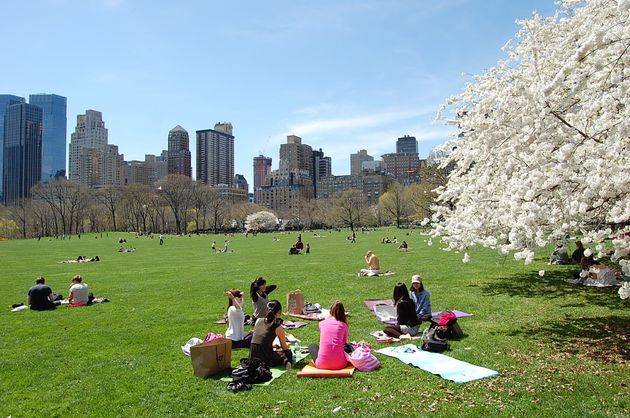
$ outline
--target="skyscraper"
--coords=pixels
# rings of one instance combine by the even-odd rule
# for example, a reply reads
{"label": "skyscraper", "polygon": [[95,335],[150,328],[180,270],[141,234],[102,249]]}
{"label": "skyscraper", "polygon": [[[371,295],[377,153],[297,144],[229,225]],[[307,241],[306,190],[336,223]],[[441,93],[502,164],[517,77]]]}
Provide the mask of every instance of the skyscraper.
{"label": "skyscraper", "polygon": [[231,123],[216,123],[214,129],[201,130],[196,131],[197,149],[196,179],[215,187],[221,185],[232,187],[234,179],[234,142],[233,129]]}
{"label": "skyscraper", "polygon": [[67,117],[66,111],[67,105],[67,101],[66,97],[53,94],[35,94],[29,96],[29,103],[42,108],[43,112],[42,158],[42,171],[41,180],[45,182],[48,178],[61,176],[63,178],[66,174],[66,151]]}
{"label": "skyscraper", "polygon": [[313,155],[312,147],[301,142],[301,138],[295,135],[287,135],[287,144],[281,144],[280,149],[280,160],[279,164],[281,168],[286,168],[290,170],[307,170],[310,176],[313,172],[313,160],[312,153]]}
{"label": "skyscraper", "polygon": [[168,138],[168,174],[172,174],[183,175],[192,178],[191,155],[189,145],[189,135],[187,131],[178,124],[176,127],[169,131]]}
{"label": "skyscraper", "polygon": [[77,115],[77,124],[74,131],[71,135],[71,141],[69,147],[69,180],[91,187],[101,187],[107,185],[120,185],[124,183],[124,156],[118,153],[118,147],[108,143],[108,132],[102,119],[102,113],[94,110],[87,110],[84,115]]}
{"label": "skyscraper", "polygon": [[405,135],[398,139],[396,145],[396,153],[409,153],[413,154],[413,153],[417,154],[418,152],[417,139],[413,136]]}
{"label": "skyscraper", "polygon": [[366,149],[362,149],[353,154],[352,153],[350,157],[351,161],[351,172],[350,174],[354,176],[358,176],[362,175],[362,163],[366,161],[372,161],[374,160],[373,156],[368,155]]}
{"label": "skyscraper", "polygon": [[2,198],[3,192],[3,182],[1,178],[3,174],[3,160],[4,140],[4,118],[6,109],[11,105],[15,104],[24,103],[25,99],[22,97],[11,95],[0,95],[0,199]]}
{"label": "skyscraper", "polygon": [[254,203],[260,203],[262,187],[266,185],[267,176],[271,173],[272,159],[273,158],[260,155],[258,157],[254,157],[253,161],[254,181]]}
{"label": "skyscraper", "polygon": [[31,187],[40,181],[42,158],[42,108],[24,103],[7,106],[4,117],[4,143],[3,186],[4,192],[3,200],[6,205],[20,198],[31,197]]}
{"label": "skyscraper", "polygon": [[314,188],[314,196],[318,198],[318,185],[320,180],[331,175],[331,157],[325,157],[323,152],[320,147],[319,151],[312,151],[313,159],[313,171],[312,175]]}

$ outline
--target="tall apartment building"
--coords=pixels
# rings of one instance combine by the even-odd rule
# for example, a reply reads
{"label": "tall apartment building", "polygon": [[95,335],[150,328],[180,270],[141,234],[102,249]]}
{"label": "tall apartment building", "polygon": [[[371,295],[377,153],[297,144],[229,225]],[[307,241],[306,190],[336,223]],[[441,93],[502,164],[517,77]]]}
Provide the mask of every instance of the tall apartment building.
{"label": "tall apartment building", "polygon": [[319,198],[330,198],[343,191],[351,189],[356,189],[361,191],[370,205],[377,204],[381,195],[386,192],[389,186],[394,180],[388,176],[376,174],[365,174],[361,176],[344,175],[340,176],[330,176],[321,180],[319,188]]}
{"label": "tall apartment building", "polygon": [[405,185],[411,184],[419,181],[419,172],[421,167],[426,164],[426,160],[420,160],[417,153],[393,153],[382,155],[382,168],[385,173],[395,178],[399,182]]}
{"label": "tall apartment building", "polygon": [[331,175],[332,168],[332,164],[331,157],[325,157],[323,152],[320,147],[319,151],[312,151],[313,159],[313,169],[312,176],[314,188],[314,196],[318,198],[318,192],[317,192],[319,181],[323,178],[327,177]]}
{"label": "tall apartment building", "polygon": [[71,139],[69,147],[69,180],[91,187],[101,187],[107,185],[120,185],[124,183],[124,156],[118,153],[118,146],[108,143],[108,131],[102,118],[102,113],[94,110],[87,110],[85,114],[77,115],[77,124],[74,131],[71,135]]}
{"label": "tall apartment building", "polygon": [[269,184],[261,188],[260,195],[260,200],[258,203],[274,210],[294,210],[299,209],[301,202],[307,201],[313,198],[313,187],[311,174],[306,170],[290,169],[287,167],[280,167],[279,169],[272,172],[267,177]]}
{"label": "tall apartment building", "polygon": [[354,176],[358,176],[362,175],[362,163],[368,161],[374,161],[374,157],[367,154],[367,151],[364,149],[362,149],[353,154],[350,155],[351,165],[351,172],[350,174]]}
{"label": "tall apartment building", "polygon": [[4,159],[2,180],[4,193],[3,200],[5,205],[18,199],[30,197],[32,187],[39,182],[41,177],[42,151],[42,133],[43,121],[42,108],[24,103],[9,105],[5,110],[4,123],[3,159]]}
{"label": "tall apartment building", "polygon": [[234,175],[234,142],[233,129],[231,123],[216,123],[214,129],[201,130],[196,131],[197,149],[196,179],[212,186],[224,185],[229,187],[233,187]]}
{"label": "tall apartment building", "polygon": [[313,170],[313,151],[311,146],[304,144],[303,145],[300,137],[293,135],[287,135],[287,144],[281,144],[280,149],[280,160],[279,164],[290,170],[303,170],[308,171],[312,176]]}
{"label": "tall apartment building", "polygon": [[187,131],[179,125],[176,126],[168,132],[168,174],[183,175],[192,178],[191,154],[189,146],[189,135]]}
{"label": "tall apartment building", "polygon": [[261,155],[253,158],[254,187],[254,203],[260,203],[261,199],[261,194],[262,187],[267,186],[267,177],[271,172],[272,158]]}
{"label": "tall apartment building", "polygon": [[243,191],[248,192],[249,185],[245,177],[241,174],[236,174],[234,178],[234,187],[240,190],[245,190]]}
{"label": "tall apartment building", "polygon": [[53,94],[33,94],[29,96],[29,103],[42,108],[43,112],[42,158],[42,169],[41,180],[46,182],[48,178],[56,177],[65,177],[66,173],[66,147],[67,125],[67,101],[66,97]]}
{"label": "tall apartment building", "polygon": [[160,179],[168,174],[168,161],[164,154],[168,151],[163,151],[163,156],[157,156],[150,154],[145,154],[145,161],[140,161],[134,160],[125,162],[125,184],[130,184],[135,183],[147,185],[152,185]]}
{"label": "tall apartment building", "polygon": [[2,199],[3,193],[3,182],[1,178],[3,174],[3,169],[4,131],[4,118],[6,110],[9,106],[14,104],[25,103],[25,98],[13,95],[0,95],[0,199]]}
{"label": "tall apartment building", "polygon": [[396,153],[408,153],[412,154],[414,153],[418,154],[418,147],[416,138],[413,136],[405,135],[397,139],[396,148]]}

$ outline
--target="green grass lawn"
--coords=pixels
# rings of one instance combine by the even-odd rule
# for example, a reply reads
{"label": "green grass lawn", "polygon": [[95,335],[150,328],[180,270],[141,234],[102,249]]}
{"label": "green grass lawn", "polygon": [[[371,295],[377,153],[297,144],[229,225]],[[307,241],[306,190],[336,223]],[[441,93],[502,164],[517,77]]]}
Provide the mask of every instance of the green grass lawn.
{"label": "green grass lawn", "polygon": [[[73,236],[71,240],[21,240],[0,242],[0,336],[0,416],[24,417],[41,416],[330,416],[335,406],[344,408],[335,415],[412,416],[435,414],[442,416],[630,416],[630,308],[613,289],[586,288],[563,283],[576,267],[548,265],[543,251],[529,267],[488,249],[472,248],[470,264],[462,264],[463,253],[441,251],[436,239],[430,247],[420,232],[390,229],[358,235],[357,245],[344,240],[348,232],[321,232],[321,239],[304,232],[303,240],[311,243],[311,255],[288,256],[288,249],[298,234],[265,234],[229,237],[234,253],[210,254],[212,239],[222,248],[224,236],[166,237],[165,243],[124,233]],[[457,309],[475,314],[459,321],[467,337],[453,343],[449,356],[500,372],[498,377],[458,385],[380,354],[381,368],[373,373],[356,373],[351,379],[298,379],[293,369],[269,385],[233,395],[218,378],[200,379],[193,376],[190,361],[179,349],[191,336],[202,338],[209,332],[224,333],[225,326],[212,323],[223,316],[227,304],[222,292],[234,286],[246,291],[251,281],[261,275],[279,288],[271,295],[286,305],[286,292],[301,288],[307,299],[327,307],[339,298],[350,312],[350,339],[371,341],[373,348],[382,348],[368,332],[383,328],[362,304],[364,299],[390,297],[396,281],[408,282],[415,272],[424,276],[434,310]],[[9,312],[11,303],[25,302],[27,290],[41,274],[54,291],[67,295],[72,275],[80,273],[95,295],[111,298],[111,303],[82,308],[61,307],[51,312]],[[397,272],[392,277],[358,278],[355,273],[364,266],[363,255],[369,249],[376,251],[383,269]],[[291,332],[305,344],[319,341],[316,322]],[[383,235],[408,241],[410,252],[400,253],[395,244],[379,244]],[[76,265],[59,263],[80,255],[101,257],[102,262]],[[136,253],[116,253],[120,236],[137,249]],[[248,355],[244,349],[232,352],[232,365]],[[245,298],[245,313],[251,313],[251,303]],[[547,270],[542,279],[538,270]]]}

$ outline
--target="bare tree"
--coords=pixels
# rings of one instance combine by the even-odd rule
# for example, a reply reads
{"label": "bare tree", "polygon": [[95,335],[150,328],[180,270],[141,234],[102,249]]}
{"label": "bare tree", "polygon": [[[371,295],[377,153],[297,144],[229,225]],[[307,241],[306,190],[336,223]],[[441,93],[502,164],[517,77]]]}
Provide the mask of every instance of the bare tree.
{"label": "bare tree", "polygon": [[196,182],[192,188],[191,203],[195,218],[195,222],[197,233],[201,230],[206,230],[206,219],[209,207],[211,203],[212,193],[211,188],[207,185],[201,182]]}
{"label": "bare tree", "polygon": [[113,231],[117,231],[118,229],[117,221],[116,216],[117,211],[120,206],[124,196],[123,190],[119,186],[109,185],[99,190],[96,194],[96,199],[102,204],[103,204],[108,211],[111,218]]}
{"label": "bare tree", "polygon": [[16,224],[19,228],[21,232],[22,238],[27,238],[27,228],[29,219],[31,215],[30,214],[31,199],[23,198],[19,198],[11,203],[11,206],[9,206],[9,212],[11,217]]}
{"label": "bare tree", "polygon": [[189,177],[181,175],[169,175],[157,182],[160,195],[164,198],[166,202],[171,209],[175,218],[176,228],[177,233],[181,234],[185,232],[186,224],[186,212],[190,206],[192,191],[192,181]]}
{"label": "bare tree", "polygon": [[354,189],[350,189],[339,193],[333,198],[332,214],[334,219],[344,225],[348,226],[354,231],[355,226],[359,225],[365,217],[368,205],[366,197],[358,190]]}
{"label": "bare tree", "polygon": [[208,205],[209,215],[214,233],[217,233],[218,230],[223,227],[228,208],[228,206],[217,190],[211,187],[209,195],[210,200]]}
{"label": "bare tree", "polygon": [[155,192],[150,186],[139,184],[131,184],[124,189],[123,194],[124,196],[123,201],[130,226],[136,232],[142,231],[143,233],[147,233],[147,221],[150,217],[153,205],[159,201],[155,198]]}
{"label": "bare tree", "polygon": [[72,228],[76,212],[81,202],[82,196],[82,189],[78,184],[68,181],[63,178],[55,178],[46,183],[39,183],[33,187],[33,196],[47,203],[61,224],[61,232],[56,225],[55,233],[69,234]]}

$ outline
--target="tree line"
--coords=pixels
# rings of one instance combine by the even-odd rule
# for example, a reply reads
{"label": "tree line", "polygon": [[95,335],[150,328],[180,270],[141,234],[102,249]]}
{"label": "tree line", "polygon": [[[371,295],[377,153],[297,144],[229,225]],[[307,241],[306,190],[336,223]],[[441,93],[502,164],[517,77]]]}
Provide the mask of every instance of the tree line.
{"label": "tree line", "polygon": [[[18,200],[0,210],[0,236],[5,238],[65,236],[84,233],[96,233],[106,231],[125,231],[143,233],[174,233],[178,234],[235,230],[243,228],[248,215],[268,209],[262,206],[247,202],[233,202],[224,197],[218,189],[179,175],[168,175],[153,186],[138,184],[91,189],[63,178],[58,178],[33,186],[31,198]],[[381,196],[378,204],[369,205],[367,199],[360,190],[347,190],[329,199],[300,200],[293,208],[272,211],[281,221],[282,227],[294,229],[311,228],[377,226],[395,224],[400,227],[409,222],[419,222],[431,216],[431,206],[435,197],[434,189],[445,181],[445,177],[436,169],[428,169],[423,175],[425,181],[405,187],[397,183],[392,183],[387,192]]]}

